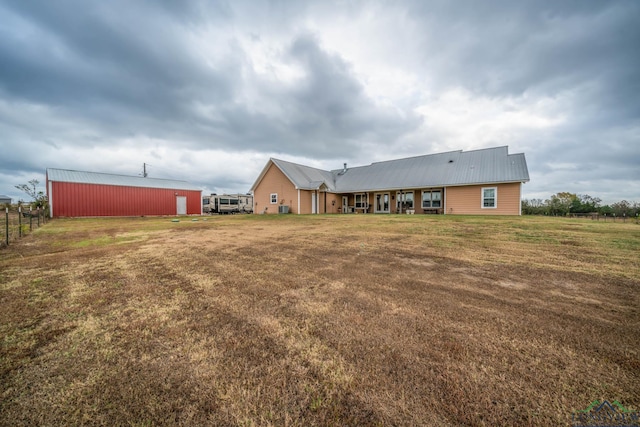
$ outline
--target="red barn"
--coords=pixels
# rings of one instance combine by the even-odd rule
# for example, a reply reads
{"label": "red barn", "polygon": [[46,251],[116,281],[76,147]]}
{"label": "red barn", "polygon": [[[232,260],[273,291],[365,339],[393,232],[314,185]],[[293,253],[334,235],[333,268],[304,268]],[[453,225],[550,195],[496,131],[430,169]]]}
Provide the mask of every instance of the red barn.
{"label": "red barn", "polygon": [[46,172],[47,190],[51,217],[135,216],[189,215],[202,213],[201,202],[201,190],[185,181],[158,179],[100,173],[55,169],[48,168]]}

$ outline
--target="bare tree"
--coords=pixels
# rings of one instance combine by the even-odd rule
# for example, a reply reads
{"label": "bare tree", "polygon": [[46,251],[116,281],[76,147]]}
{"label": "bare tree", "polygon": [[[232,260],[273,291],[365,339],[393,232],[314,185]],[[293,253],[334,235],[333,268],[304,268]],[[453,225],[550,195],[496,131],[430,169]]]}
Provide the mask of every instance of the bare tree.
{"label": "bare tree", "polygon": [[40,181],[33,179],[26,184],[22,184],[14,186],[28,195],[32,198],[34,202],[36,207],[43,207],[43,208],[47,206],[47,198],[43,191],[38,191],[37,187]]}

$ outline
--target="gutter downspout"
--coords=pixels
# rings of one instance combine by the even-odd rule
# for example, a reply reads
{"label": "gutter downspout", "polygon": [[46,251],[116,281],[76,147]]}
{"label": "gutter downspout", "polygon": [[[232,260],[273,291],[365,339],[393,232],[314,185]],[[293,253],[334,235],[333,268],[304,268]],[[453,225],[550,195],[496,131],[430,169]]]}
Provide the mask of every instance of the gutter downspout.
{"label": "gutter downspout", "polygon": [[300,190],[298,187],[297,192],[297,214],[300,215]]}

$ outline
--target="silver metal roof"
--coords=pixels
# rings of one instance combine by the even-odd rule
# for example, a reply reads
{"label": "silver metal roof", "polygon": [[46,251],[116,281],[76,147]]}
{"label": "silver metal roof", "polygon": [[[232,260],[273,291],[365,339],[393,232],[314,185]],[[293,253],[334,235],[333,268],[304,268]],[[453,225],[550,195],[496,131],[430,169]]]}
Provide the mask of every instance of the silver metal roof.
{"label": "silver metal roof", "polygon": [[[469,151],[455,151],[380,162],[365,166],[330,171],[326,171],[276,159],[270,159],[294,184],[297,188],[314,190],[320,188],[321,182],[325,184],[328,191],[340,193],[349,192],[453,186],[530,181],[524,154],[508,154],[508,146]],[[253,187],[260,181],[262,175]]]}
{"label": "silver metal roof", "polygon": [[322,184],[326,185],[329,191],[335,191],[335,176],[332,172],[293,163],[277,159],[271,159],[296,187],[296,188],[308,190],[316,190],[320,188]]}
{"label": "silver metal roof", "polygon": [[48,168],[46,171],[48,181],[108,185],[134,187],[187,190],[194,191],[201,191],[201,189],[185,181],[150,178],[102,173],[57,169]]}

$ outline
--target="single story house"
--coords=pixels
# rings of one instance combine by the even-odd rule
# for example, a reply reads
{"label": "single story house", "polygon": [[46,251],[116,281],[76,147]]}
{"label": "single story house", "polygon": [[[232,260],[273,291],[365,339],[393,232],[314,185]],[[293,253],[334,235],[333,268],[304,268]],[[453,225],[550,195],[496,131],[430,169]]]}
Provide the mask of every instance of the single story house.
{"label": "single story house", "polygon": [[11,204],[12,202],[12,201],[11,197],[4,195],[0,195],[0,205]]}
{"label": "single story house", "polygon": [[201,189],[184,181],[80,171],[48,168],[46,172],[46,185],[51,217],[86,217],[109,216],[153,216],[202,214],[201,197]]}
{"label": "single story house", "polygon": [[341,213],[422,213],[488,215],[521,215],[521,186],[530,179],[524,154],[509,154],[507,146],[469,151],[455,151],[379,162],[364,166],[348,168],[346,163],[342,169],[328,171],[272,158],[267,163],[251,188],[254,194],[254,213],[275,214],[289,212],[298,214]]}

